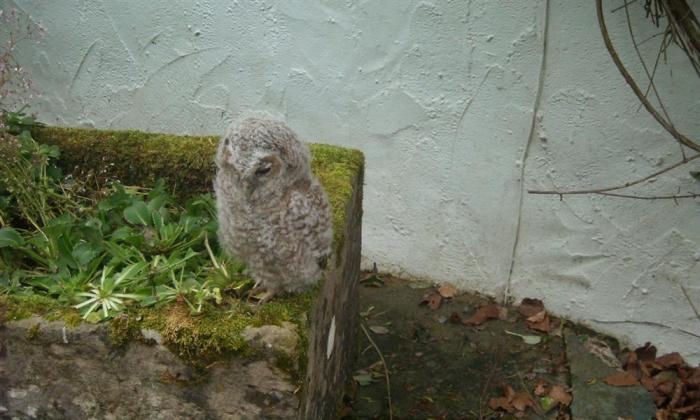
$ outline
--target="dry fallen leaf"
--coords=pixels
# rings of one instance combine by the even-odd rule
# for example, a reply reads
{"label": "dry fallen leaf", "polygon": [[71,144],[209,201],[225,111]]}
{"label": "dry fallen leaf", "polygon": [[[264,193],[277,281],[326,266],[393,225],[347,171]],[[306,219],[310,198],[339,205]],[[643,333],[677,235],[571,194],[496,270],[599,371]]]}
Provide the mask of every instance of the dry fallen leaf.
{"label": "dry fallen leaf", "polygon": [[696,387],[700,387],[700,367],[696,367],[698,368],[694,368],[692,374],[691,374],[687,377],[685,381],[688,385]]}
{"label": "dry fallen leaf", "polygon": [[489,407],[495,411],[500,409],[511,413],[515,410],[511,403],[515,395],[516,395],[514,390],[509,384],[503,384],[503,390],[504,396],[502,397],[491,398],[489,401]]}
{"label": "dry fallen leaf", "polygon": [[609,375],[602,379],[608,385],[619,387],[639,385],[639,382],[636,377],[628,372],[616,372]]}
{"label": "dry fallen leaf", "polygon": [[519,411],[525,411],[529,407],[534,407],[535,404],[531,397],[525,392],[517,392],[513,397],[511,403],[514,408]]}
{"label": "dry fallen leaf", "polygon": [[554,385],[549,392],[550,397],[564,406],[569,406],[573,398],[570,392],[567,392],[563,386],[559,385]]}
{"label": "dry fallen leaf", "polygon": [[544,380],[542,379],[538,379],[537,383],[535,385],[533,393],[534,395],[539,397],[544,395],[547,394],[549,388],[549,384]]}
{"label": "dry fallen leaf", "polygon": [[673,411],[674,413],[683,414],[689,414],[695,412],[700,411],[700,402],[698,402],[684,407],[674,408]]}
{"label": "dry fallen leaf", "polygon": [[535,330],[543,332],[549,332],[550,328],[550,322],[549,317],[546,312],[547,311],[542,310],[542,311],[535,314],[527,318],[527,324],[529,328]]}
{"label": "dry fallen leaf", "polygon": [[475,314],[468,318],[463,320],[463,324],[467,325],[476,326],[480,325],[491,319],[495,319],[499,317],[500,311],[498,305],[494,304],[490,304],[492,305],[483,306],[479,308]]}
{"label": "dry fallen leaf", "polygon": [[456,287],[450,283],[445,283],[439,287],[438,291],[440,295],[444,298],[452,298],[456,295],[457,291]]}
{"label": "dry fallen leaf", "polygon": [[662,369],[666,369],[679,366],[684,366],[685,362],[681,355],[676,352],[672,352],[674,353],[669,353],[656,358],[655,363]]}
{"label": "dry fallen leaf", "polygon": [[438,292],[432,291],[425,294],[421,300],[420,304],[426,304],[432,310],[437,310],[441,305],[442,301],[442,297]]}
{"label": "dry fallen leaf", "polygon": [[532,316],[544,310],[544,305],[542,301],[538,299],[524,298],[521,302],[520,306],[518,308],[518,312],[522,315],[527,318]]}
{"label": "dry fallen leaf", "polygon": [[657,350],[656,347],[651,345],[648,341],[644,346],[636,349],[635,350],[636,355],[638,360],[643,364],[647,363],[654,362],[656,358],[656,354]]}
{"label": "dry fallen leaf", "polygon": [[499,410],[503,410],[509,413],[513,413],[514,409],[507,397],[498,397],[496,398],[491,398],[488,404],[491,409],[495,411]]}

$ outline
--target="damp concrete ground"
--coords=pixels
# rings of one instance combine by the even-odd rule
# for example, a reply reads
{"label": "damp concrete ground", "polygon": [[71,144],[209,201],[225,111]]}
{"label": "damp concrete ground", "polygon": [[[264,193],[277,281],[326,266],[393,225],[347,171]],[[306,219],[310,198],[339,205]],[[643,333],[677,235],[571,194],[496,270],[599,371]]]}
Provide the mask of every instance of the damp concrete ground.
{"label": "damp concrete ground", "polygon": [[[363,282],[360,292],[361,315],[367,334],[362,333],[354,380],[350,386],[343,414],[346,419],[389,419],[389,395],[391,399],[391,413],[395,419],[486,419],[509,418],[544,419],[649,419],[654,417],[654,406],[648,394],[639,386],[616,388],[605,384],[601,379],[615,369],[607,365],[604,357],[594,355],[584,344],[590,339],[608,344],[613,353],[617,350],[615,342],[568,323],[552,319],[549,333],[532,331],[514,306],[502,309],[499,318],[490,320],[476,327],[456,322],[474,314],[478,308],[490,303],[486,298],[468,293],[444,300],[438,310],[419,303],[433,288],[388,276]],[[492,407],[499,401],[508,400],[508,393],[522,399],[527,397],[536,403],[524,410],[513,409],[509,414],[506,410]],[[543,390],[557,386],[573,398],[569,405],[552,400]],[[528,344],[515,333],[528,337],[539,336],[539,344]],[[389,393],[380,354],[387,363],[390,387]]]}

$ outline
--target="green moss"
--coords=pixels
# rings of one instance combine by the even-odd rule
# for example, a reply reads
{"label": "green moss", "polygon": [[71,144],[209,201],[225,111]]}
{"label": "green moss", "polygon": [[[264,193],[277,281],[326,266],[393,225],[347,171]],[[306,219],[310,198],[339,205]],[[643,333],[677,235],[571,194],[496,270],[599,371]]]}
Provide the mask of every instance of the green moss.
{"label": "green moss", "polygon": [[[277,359],[279,365],[297,378],[301,378],[306,365],[307,325],[307,316],[313,304],[314,291],[306,293],[278,298],[259,307],[254,307],[237,299],[230,299],[222,308],[211,308],[198,315],[192,315],[186,305],[177,303],[155,308],[138,308],[122,314],[109,322],[110,339],[116,345],[122,345],[138,336],[141,329],[151,329],[159,333],[163,339],[163,343],[184,360],[196,366],[204,366],[215,360],[234,355],[254,357],[255,353],[242,338],[241,334],[246,327],[258,327],[264,325],[281,325],[284,321],[297,324],[300,336],[297,361]],[[302,371],[296,370],[298,365]]]}
{"label": "green moss", "polygon": [[47,321],[59,320],[63,321],[70,326],[74,326],[80,323],[81,319],[77,311],[73,309],[62,306],[54,299],[38,295],[19,296],[11,295],[0,295],[0,321],[14,321],[28,318],[33,315],[38,315],[43,316]]}
{"label": "green moss", "polygon": [[341,250],[344,239],[344,230],[348,208],[348,204],[352,198],[353,190],[357,177],[361,183],[364,164],[364,156],[359,150],[348,149],[322,144],[310,144],[309,147],[313,157],[312,164],[312,169],[325,189],[332,207],[334,227],[334,246],[338,254]]}
{"label": "green moss", "polygon": [[125,313],[121,313],[109,322],[109,334],[112,344],[118,347],[125,345],[128,342],[138,336],[139,332],[137,318],[130,316]]}
{"label": "green moss", "polygon": [[40,329],[40,323],[36,323],[30,327],[27,331],[26,334],[26,338],[28,341],[32,341],[36,339],[38,337]]}

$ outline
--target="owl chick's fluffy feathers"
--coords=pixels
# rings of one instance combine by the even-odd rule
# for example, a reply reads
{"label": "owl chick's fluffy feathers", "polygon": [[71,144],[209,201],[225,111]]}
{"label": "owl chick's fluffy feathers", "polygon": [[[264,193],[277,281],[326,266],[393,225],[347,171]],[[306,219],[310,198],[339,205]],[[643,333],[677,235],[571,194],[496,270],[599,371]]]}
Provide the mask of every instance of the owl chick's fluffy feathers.
{"label": "owl chick's fluffy feathers", "polygon": [[216,157],[217,172],[214,184],[216,196],[219,227],[219,241],[226,252],[243,260],[247,265],[257,285],[266,290],[268,299],[280,291],[293,292],[300,291],[317,281],[323,273],[319,261],[324,261],[331,253],[332,225],[328,200],[319,181],[311,174],[309,152],[289,127],[282,122],[268,119],[250,118],[229,128],[220,141]]}

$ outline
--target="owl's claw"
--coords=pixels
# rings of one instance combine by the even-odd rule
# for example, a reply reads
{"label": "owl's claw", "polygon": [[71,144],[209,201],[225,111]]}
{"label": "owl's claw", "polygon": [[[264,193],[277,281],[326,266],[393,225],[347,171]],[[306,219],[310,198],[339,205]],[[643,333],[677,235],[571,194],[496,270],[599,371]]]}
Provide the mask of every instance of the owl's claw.
{"label": "owl's claw", "polygon": [[276,293],[263,287],[259,287],[256,285],[250,291],[248,295],[247,301],[249,304],[253,304],[257,306],[264,304],[270,300],[274,297]]}

